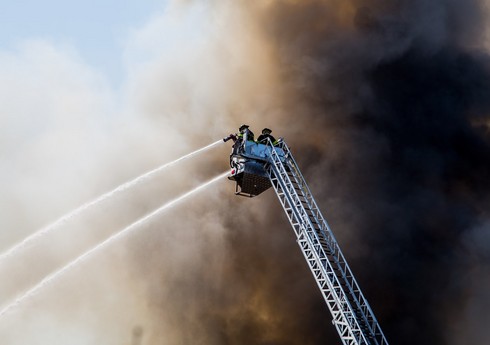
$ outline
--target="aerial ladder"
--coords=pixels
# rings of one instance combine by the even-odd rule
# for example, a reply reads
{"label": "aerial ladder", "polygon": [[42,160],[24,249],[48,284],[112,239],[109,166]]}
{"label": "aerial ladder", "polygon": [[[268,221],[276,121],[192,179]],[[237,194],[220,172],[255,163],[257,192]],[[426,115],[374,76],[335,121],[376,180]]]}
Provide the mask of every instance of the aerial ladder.
{"label": "aerial ladder", "polygon": [[272,186],[296,235],[298,244],[303,254],[333,318],[332,322],[336,329],[344,345],[388,345],[386,338],[368,302],[362,292],[333,234],[321,212],[286,142],[282,139],[274,143],[268,138],[262,143],[247,140],[247,130],[242,137],[231,135],[223,140],[234,139],[233,151],[230,157],[231,174],[227,178],[236,182],[235,194],[250,197],[258,195]]}

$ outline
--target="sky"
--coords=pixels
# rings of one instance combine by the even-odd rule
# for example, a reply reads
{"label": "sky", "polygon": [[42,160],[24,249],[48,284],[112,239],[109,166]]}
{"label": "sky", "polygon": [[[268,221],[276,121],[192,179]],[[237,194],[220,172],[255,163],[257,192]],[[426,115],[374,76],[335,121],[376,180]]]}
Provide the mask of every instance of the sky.
{"label": "sky", "polygon": [[0,50],[5,51],[15,51],[25,41],[42,40],[71,49],[88,65],[110,81],[115,88],[121,85],[125,72],[123,66],[123,53],[131,32],[140,28],[152,17],[165,10],[166,2],[153,0],[143,1],[79,1],[71,2],[50,0],[46,1],[23,0],[15,2],[3,2],[0,6],[0,19],[2,23],[2,29],[0,35]]}

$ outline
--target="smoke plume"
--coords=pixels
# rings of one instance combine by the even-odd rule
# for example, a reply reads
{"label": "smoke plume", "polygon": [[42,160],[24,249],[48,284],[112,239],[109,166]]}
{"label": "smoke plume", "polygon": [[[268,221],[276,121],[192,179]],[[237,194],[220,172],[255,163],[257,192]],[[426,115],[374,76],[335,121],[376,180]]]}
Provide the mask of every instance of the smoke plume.
{"label": "smoke plume", "polygon": [[[463,338],[488,339],[489,334],[481,331],[481,316],[468,311],[468,302],[478,295],[482,304],[490,297],[466,282],[478,278],[474,270],[488,273],[488,260],[466,241],[468,235],[488,233],[488,221],[490,157],[489,125],[490,60],[484,49],[487,16],[483,2],[438,1],[429,3],[418,1],[386,2],[315,2],[304,3],[278,3],[269,8],[262,21],[282,53],[282,65],[291,81],[288,91],[296,96],[289,115],[300,117],[303,123],[313,122],[326,138],[311,145],[316,146],[315,156],[303,162],[300,150],[297,155],[306,169],[314,169],[316,178],[324,180],[322,191],[326,205],[335,197],[342,201],[329,210],[341,209],[339,217],[332,213],[335,229],[349,233],[339,235],[360,281],[389,339],[395,343],[418,343],[427,344],[464,343]],[[457,315],[463,310],[468,320]]]}
{"label": "smoke plume", "polygon": [[[490,157],[489,119],[490,63],[485,46],[487,10],[482,1],[400,1],[271,1],[259,4],[242,3],[241,7],[215,2],[214,13],[219,20],[224,12],[229,33],[218,36],[230,44],[212,47],[212,57],[233,56],[233,61],[220,62],[219,67],[229,68],[227,78],[240,74],[239,80],[225,79],[234,95],[220,94],[220,106],[227,103],[236,126],[246,121],[259,131],[262,125],[273,126],[274,134],[286,137],[294,152],[390,342],[401,344],[463,344],[469,339],[481,341],[490,337],[484,329],[485,307],[490,297],[478,283],[484,283],[489,269],[488,257],[481,248],[488,248],[488,221]],[[169,293],[163,292],[168,281],[162,280],[155,292],[157,309],[171,308],[165,315],[178,315],[171,321],[187,330],[176,337],[184,342],[236,344],[316,344],[338,340],[329,322],[330,316],[316,289],[273,196],[265,195],[253,200],[228,200],[216,217],[226,230],[218,251],[223,263],[208,263],[209,248],[202,248],[202,266],[192,262],[186,276],[173,281],[184,296],[168,304]],[[263,68],[270,74],[254,81],[255,72]],[[221,123],[220,113],[213,117]],[[200,62],[206,62],[207,50]],[[254,88],[243,88],[253,82]]]}
{"label": "smoke plume", "polygon": [[[21,86],[13,75],[0,87],[35,103],[32,109],[6,96],[2,113],[29,114],[38,109],[44,110],[40,121],[2,116],[8,127],[22,130],[20,137],[29,139],[19,148],[14,136],[1,135],[3,147],[17,147],[11,176],[0,202],[7,207],[1,225],[25,231],[52,219],[70,204],[86,201],[96,191],[105,191],[119,182],[226,135],[246,122],[257,135],[263,127],[270,127],[276,137],[285,137],[388,339],[391,344],[444,344],[489,343],[490,334],[486,326],[489,302],[490,158],[490,63],[487,44],[487,9],[484,0],[387,1],[337,0],[213,2],[175,1],[128,38],[125,57],[127,74],[119,107],[103,82],[95,78],[77,79],[79,75],[91,76],[76,58],[56,55],[49,47],[34,47],[44,54],[19,53],[24,67],[28,65],[35,80]],[[52,344],[55,338],[64,343],[115,344],[131,337],[140,344],[340,344],[330,315],[272,190],[252,199],[235,198],[233,183],[225,182],[163,216],[91,264],[21,310],[0,329],[8,344]],[[49,244],[50,255],[39,261],[60,262],[73,254],[73,233],[87,247],[172,197],[227,168],[228,151],[224,146],[219,152],[196,158],[85,218],[66,234]],[[62,78],[68,68],[71,82],[48,79],[40,71],[47,62],[27,57],[55,54],[52,75]],[[37,82],[48,86],[40,99],[28,90]],[[47,270],[37,263],[28,272],[35,277]],[[5,283],[2,296],[11,296],[17,285]],[[8,243],[14,235],[2,231],[1,243]],[[91,105],[76,113],[79,104]],[[0,55],[4,64],[14,59]],[[69,138],[65,148],[58,145]]]}

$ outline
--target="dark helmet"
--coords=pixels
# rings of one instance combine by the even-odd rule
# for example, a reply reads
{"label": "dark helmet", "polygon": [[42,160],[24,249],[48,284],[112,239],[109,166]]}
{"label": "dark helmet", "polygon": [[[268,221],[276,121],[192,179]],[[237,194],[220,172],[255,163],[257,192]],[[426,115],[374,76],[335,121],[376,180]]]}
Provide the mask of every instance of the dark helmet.
{"label": "dark helmet", "polygon": [[272,130],[269,129],[269,128],[265,128],[262,130],[262,134],[266,135],[267,134],[271,134]]}
{"label": "dark helmet", "polygon": [[249,127],[248,125],[244,124],[239,128],[239,130],[240,132],[245,130],[246,129],[250,128]]}

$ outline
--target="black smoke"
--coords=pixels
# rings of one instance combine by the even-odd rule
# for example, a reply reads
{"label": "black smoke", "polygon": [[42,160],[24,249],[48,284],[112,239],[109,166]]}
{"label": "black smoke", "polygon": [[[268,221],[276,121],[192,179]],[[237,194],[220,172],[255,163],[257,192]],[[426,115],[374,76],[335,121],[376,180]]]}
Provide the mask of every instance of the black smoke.
{"label": "black smoke", "polygon": [[[488,30],[483,5],[480,1],[400,1],[350,2],[351,14],[337,15],[343,6],[334,2],[308,1],[304,3],[277,3],[263,18],[263,23],[280,51],[285,87],[295,101],[288,116],[297,118],[292,122],[305,131],[304,138],[296,128],[288,129],[290,142],[304,142],[296,154],[305,171],[314,171],[316,178],[324,181],[319,192],[325,205],[335,198],[342,199],[337,208],[347,210],[354,220],[342,219],[345,215],[333,216],[337,223],[346,223],[350,239],[361,252],[349,248],[349,239],[344,242],[354,270],[373,307],[390,342],[396,344],[446,344],[454,340],[455,324],[467,324],[457,330],[470,335],[478,326],[457,318],[465,314],[466,302],[474,292],[468,284],[468,272],[477,267],[488,274],[489,267],[488,256],[475,255],[465,239],[477,228],[488,233],[490,179],[490,59],[484,47],[484,33]],[[305,132],[323,131],[325,138],[312,143]],[[482,330],[478,337],[489,340],[490,334]],[[320,318],[319,314],[311,313],[311,321]],[[488,315],[470,315],[475,319],[488,317]],[[337,146],[337,153],[332,153],[329,145]],[[315,124],[312,129],[299,123]],[[488,293],[480,302],[488,303]]]}
{"label": "black smoke", "polygon": [[[268,91],[276,96],[264,115],[275,135],[285,137],[306,177],[388,339],[391,344],[465,344],[471,341],[489,342],[490,332],[485,327],[490,296],[488,292],[490,229],[490,59],[485,42],[487,16],[483,2],[474,0],[346,1],[305,0],[297,1],[244,2],[240,5],[252,18],[250,23],[274,53],[279,85]],[[163,279],[172,269],[156,263],[165,272],[154,277],[152,300],[158,310],[166,311],[181,331],[175,338],[184,343],[221,344],[341,344],[331,322],[331,318],[297,245],[273,192],[251,200],[224,197],[226,202],[216,204],[212,213],[213,222],[226,229],[218,247],[206,242],[194,252],[203,254],[202,262],[191,261],[173,280]],[[244,122],[263,121],[261,115],[235,110],[236,127]],[[161,290],[175,289],[173,302]],[[207,223],[201,222],[198,234],[202,236]],[[222,264],[215,263],[218,253],[222,254]],[[234,45],[242,42],[237,35]]]}

